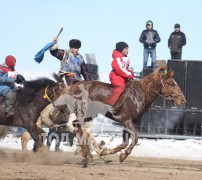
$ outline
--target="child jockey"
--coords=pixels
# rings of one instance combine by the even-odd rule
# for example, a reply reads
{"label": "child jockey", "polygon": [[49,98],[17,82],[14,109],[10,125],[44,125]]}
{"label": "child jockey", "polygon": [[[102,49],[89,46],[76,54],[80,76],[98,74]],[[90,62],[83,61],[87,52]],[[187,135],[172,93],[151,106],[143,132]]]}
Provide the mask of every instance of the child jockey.
{"label": "child jockey", "polygon": [[134,78],[134,73],[130,70],[128,69],[130,64],[130,61],[128,57],[127,58],[128,52],[128,44],[124,42],[118,42],[116,45],[116,49],[113,51],[112,56],[114,58],[111,65],[112,65],[112,70],[110,74],[110,80],[113,87],[113,90],[107,101],[107,104],[111,105],[113,107],[115,106],[121,94],[124,92],[125,88],[125,81],[126,83],[127,79],[131,79]]}
{"label": "child jockey", "polygon": [[14,82],[18,83],[19,84],[26,80],[24,78],[22,75],[17,75],[14,68],[16,63],[16,59],[14,56],[10,55],[9,55],[5,58],[5,62],[4,63],[0,65],[0,95],[4,96],[5,98],[6,121],[12,121],[14,117],[14,105],[16,97],[16,92],[15,94],[16,88]]}

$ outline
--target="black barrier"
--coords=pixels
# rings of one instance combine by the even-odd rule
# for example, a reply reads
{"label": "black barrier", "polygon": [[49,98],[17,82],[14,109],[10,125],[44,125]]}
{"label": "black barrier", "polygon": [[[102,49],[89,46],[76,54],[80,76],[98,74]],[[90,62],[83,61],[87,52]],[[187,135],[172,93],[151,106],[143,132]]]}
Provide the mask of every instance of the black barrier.
{"label": "black barrier", "polygon": [[184,125],[184,130],[183,134],[185,135],[192,136],[200,136],[202,135],[202,131],[201,127],[202,123],[202,112],[196,111],[188,110],[185,112]]}
{"label": "black barrier", "polygon": [[167,115],[168,115],[166,121],[166,129],[165,133],[169,135],[183,135],[184,131],[184,116],[185,112],[183,110],[169,109],[168,108]]}
{"label": "black barrier", "polygon": [[[139,133],[145,135],[157,135],[161,134],[163,135],[167,135],[198,136],[202,136],[202,61],[186,61],[172,60],[168,60],[168,70],[174,70],[174,78],[177,83],[181,89],[187,101],[185,106],[176,107],[174,103],[170,102],[166,102],[160,97],[157,98],[151,106],[144,114],[141,121],[137,122],[135,126]],[[146,76],[153,72],[150,68],[144,68],[143,71],[143,76]]]}
{"label": "black barrier", "polygon": [[151,113],[148,125],[148,133],[151,134],[165,134],[166,125],[167,115],[167,110],[161,109],[151,109]]}
{"label": "black barrier", "polygon": [[134,122],[135,124],[136,131],[137,129],[140,133],[144,134],[148,134],[148,123],[150,119],[150,107],[143,115],[141,119],[136,122]]}
{"label": "black barrier", "polygon": [[[168,71],[171,70],[175,71],[174,72],[174,77],[173,77],[176,82],[182,91],[185,96],[186,94],[186,87],[187,71],[187,67],[188,61],[176,60],[168,60],[167,67],[168,67]],[[175,102],[166,102],[166,105],[168,109],[174,109],[183,110],[185,107],[184,106],[176,107],[174,103]]]}
{"label": "black barrier", "polygon": [[187,102],[185,107],[186,107],[187,110],[198,110],[198,111],[202,110],[202,62],[200,61],[188,61],[187,70],[186,88],[186,98]]}

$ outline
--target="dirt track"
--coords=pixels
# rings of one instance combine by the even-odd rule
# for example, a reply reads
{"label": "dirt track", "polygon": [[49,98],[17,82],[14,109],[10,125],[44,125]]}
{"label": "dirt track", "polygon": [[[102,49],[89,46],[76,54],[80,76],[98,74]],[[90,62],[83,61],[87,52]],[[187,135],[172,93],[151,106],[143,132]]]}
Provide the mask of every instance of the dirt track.
{"label": "dirt track", "polygon": [[122,164],[118,162],[118,156],[111,156],[112,162],[108,164],[104,164],[100,159],[95,156],[94,161],[89,163],[88,168],[81,168],[81,156],[76,156],[71,153],[63,152],[55,153],[57,152],[44,152],[39,154],[35,154],[29,151],[29,152],[23,155],[21,151],[6,149],[2,149],[0,152],[0,179],[4,180],[9,179],[60,179],[77,180],[84,179],[88,180],[111,179],[117,180],[118,179],[136,179],[134,180],[145,179],[149,180],[154,179],[178,179],[185,179],[189,180],[202,179],[202,161],[186,161],[182,160],[160,159],[148,158],[130,157]]}

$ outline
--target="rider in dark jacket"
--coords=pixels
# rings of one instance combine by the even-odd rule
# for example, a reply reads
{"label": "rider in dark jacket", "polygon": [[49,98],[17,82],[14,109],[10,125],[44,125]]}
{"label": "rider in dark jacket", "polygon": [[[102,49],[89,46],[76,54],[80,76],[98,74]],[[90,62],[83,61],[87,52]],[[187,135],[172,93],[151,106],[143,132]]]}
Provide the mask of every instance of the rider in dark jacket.
{"label": "rider in dark jacket", "polygon": [[74,39],[73,39],[69,41],[69,44],[70,50],[58,49],[58,43],[57,45],[58,37],[56,37],[55,39],[54,37],[55,44],[51,49],[50,51],[51,55],[52,55],[61,61],[61,68],[59,72],[60,77],[61,76],[65,76],[66,81],[67,85],[71,86],[81,80],[81,74],[85,80],[90,80],[89,75],[85,62],[83,58],[78,52],[80,47],[81,47],[81,43],[80,40]]}
{"label": "rider in dark jacket", "polygon": [[155,69],[156,67],[156,43],[160,42],[160,38],[157,31],[153,29],[153,23],[150,19],[148,22],[147,20],[146,27],[148,29],[143,30],[140,37],[139,41],[144,44],[144,57],[143,68],[147,67],[148,58],[149,54],[151,55],[152,63],[152,68]]}
{"label": "rider in dark jacket", "polygon": [[[84,60],[82,56],[79,53],[79,49],[81,46],[81,41],[77,39],[73,39],[69,41],[69,50],[62,49],[58,49],[58,37],[56,37],[54,38],[55,44],[50,50],[51,55],[55,57],[61,61],[61,67],[59,73],[60,76],[65,77],[66,82],[68,86],[71,86],[76,83],[82,80],[81,74],[85,80],[90,80],[89,74]],[[68,121],[71,122],[73,122],[76,118],[75,114],[74,113],[70,113]],[[52,111],[49,113],[51,117],[54,117],[54,114],[59,111],[57,108],[52,108]],[[58,142],[56,146],[57,146],[56,149],[58,148],[60,143]]]}

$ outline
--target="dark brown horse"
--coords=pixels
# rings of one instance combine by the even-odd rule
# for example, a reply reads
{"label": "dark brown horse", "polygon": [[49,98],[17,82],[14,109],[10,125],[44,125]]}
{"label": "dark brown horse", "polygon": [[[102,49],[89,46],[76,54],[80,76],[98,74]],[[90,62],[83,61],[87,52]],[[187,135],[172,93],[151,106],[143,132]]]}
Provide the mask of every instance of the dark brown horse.
{"label": "dark brown horse", "polygon": [[[24,88],[16,93],[17,97],[16,96],[16,101],[14,107],[14,121],[10,122],[6,121],[5,112],[5,105],[3,97],[1,97],[0,102],[0,125],[12,126],[16,126],[26,128],[31,135],[35,142],[35,146],[34,150],[36,150],[43,145],[40,139],[38,133],[43,132],[42,129],[37,128],[36,123],[42,110],[49,104],[53,101],[58,98],[65,86],[61,78],[55,74],[53,75],[57,82],[47,78],[40,78],[35,80],[29,81],[25,81],[24,84]],[[4,134],[6,133],[2,133],[2,137]]]}
{"label": "dark brown horse", "polygon": [[[131,152],[134,147],[138,141],[138,136],[134,127],[134,123],[139,120],[143,116],[144,112],[148,109],[157,97],[159,95],[163,96],[167,100],[174,101],[177,106],[183,105],[186,101],[184,96],[182,92],[173,78],[173,71],[169,71],[167,74],[167,68],[168,67],[164,66],[159,67],[151,74],[138,81],[139,80],[133,80],[126,83],[126,87],[125,91],[119,99],[117,104],[115,107],[115,113],[107,112],[105,116],[114,120],[118,122],[124,126],[123,137],[123,142],[117,147],[113,149],[103,149],[100,151],[100,155],[114,154],[123,149],[125,149],[125,152],[120,154],[119,161],[123,162]],[[89,99],[92,101],[99,101],[105,104],[112,90],[112,88],[110,84],[105,83],[97,81],[82,81],[72,86],[71,91],[71,95],[75,95],[79,93],[80,89],[79,88],[80,85],[83,85],[84,89],[89,92]],[[82,148],[84,157],[88,157],[89,152],[88,149]],[[126,148],[129,144],[126,138],[130,136],[132,139],[132,141],[128,148]],[[93,135],[85,134],[87,139]],[[84,148],[88,148],[87,146]]]}

